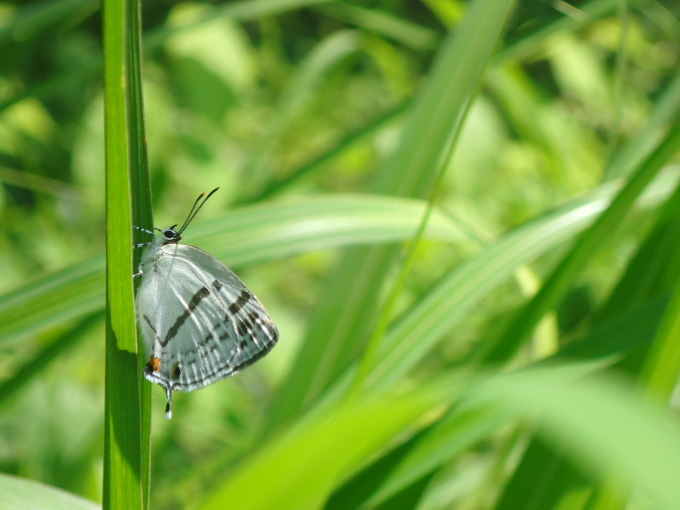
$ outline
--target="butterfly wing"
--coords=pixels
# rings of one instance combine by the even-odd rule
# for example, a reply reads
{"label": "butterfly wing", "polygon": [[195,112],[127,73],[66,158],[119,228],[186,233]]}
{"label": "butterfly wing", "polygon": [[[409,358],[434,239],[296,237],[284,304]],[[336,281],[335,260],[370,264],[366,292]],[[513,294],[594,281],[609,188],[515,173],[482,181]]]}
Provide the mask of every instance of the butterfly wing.
{"label": "butterfly wing", "polygon": [[145,377],[165,388],[169,402],[173,390],[192,391],[234,374],[265,355],[278,341],[277,328],[258,300],[234,273],[209,254],[193,246],[178,244],[167,244],[157,248],[158,256],[147,257],[142,267],[142,281],[136,296],[137,317],[150,360],[145,369]]}

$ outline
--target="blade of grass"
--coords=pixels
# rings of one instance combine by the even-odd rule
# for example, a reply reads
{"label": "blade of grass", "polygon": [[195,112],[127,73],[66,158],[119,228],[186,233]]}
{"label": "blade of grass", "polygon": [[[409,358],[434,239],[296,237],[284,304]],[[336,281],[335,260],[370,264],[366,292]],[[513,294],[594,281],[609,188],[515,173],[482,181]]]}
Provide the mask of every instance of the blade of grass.
{"label": "blade of grass", "polygon": [[308,105],[312,104],[320,85],[337,66],[360,50],[361,34],[356,31],[345,30],[334,32],[314,47],[299,66],[293,80],[281,95],[274,110],[277,114],[270,119],[256,146],[250,152],[249,160],[242,172],[244,181],[241,185],[247,195],[257,193],[254,189],[255,184],[266,179],[272,165],[272,149],[293,118],[299,115]]}
{"label": "blade of grass", "polygon": [[[457,408],[443,417],[416,437],[409,439],[402,453],[392,458],[387,471],[369,481],[371,489],[365,492],[364,507],[372,508],[392,498],[402,490],[445,465],[449,465],[476,444],[511,419],[512,415],[487,406],[472,405],[464,408]],[[654,332],[668,300],[650,306],[645,306],[622,317],[618,317],[570,344],[568,348],[549,359],[536,363],[531,367],[550,367],[582,358],[584,363],[592,363],[590,371],[599,370],[611,366],[624,355],[642,346]],[[545,473],[547,481],[542,480],[534,473],[530,479],[534,481],[541,480],[540,484],[534,484],[535,494],[529,491],[522,494],[526,501],[534,501],[553,489],[546,485],[552,478],[549,473]],[[517,500],[510,498],[511,504],[505,508],[517,508]],[[353,490],[353,486],[342,487],[342,492]],[[518,480],[526,480],[527,473],[523,472]],[[370,476],[370,467],[368,475],[360,472],[357,477]],[[529,459],[528,463],[535,466],[536,460]],[[559,464],[560,460],[555,460],[555,467]],[[353,499],[349,494],[342,497]],[[351,508],[361,508],[356,504]],[[546,462],[544,453],[541,458]]]}
{"label": "blade of grass", "polygon": [[[496,57],[497,61],[506,59],[519,60],[529,58],[539,50],[543,49],[542,42],[558,33],[575,31],[580,27],[587,25],[616,11],[619,5],[619,0],[593,0],[579,6],[571,15],[556,15],[555,19],[548,23],[535,23],[536,30],[517,40],[511,41],[500,51]],[[628,0],[630,6],[649,0]]]}
{"label": "blade of grass", "polygon": [[680,143],[680,125],[676,125],[670,131],[663,141],[631,177],[626,185],[589,230],[585,232],[560,263],[539,291],[527,305],[522,307],[497,337],[485,343],[478,352],[477,361],[487,363],[497,363],[506,360],[514,354],[543,315],[556,304],[572,283],[574,276],[605,240],[610,239],[625,215],[632,207],[636,198],[653,179],[667,161],[675,154]]}
{"label": "blade of grass", "polygon": [[132,0],[106,0],[103,4],[104,48],[106,177],[106,243],[107,249],[106,282],[106,364],[105,387],[105,425],[103,503],[105,509],[142,509],[147,498],[143,492],[142,432],[140,390],[140,373],[138,368],[136,330],[133,309],[133,291],[131,277],[132,248],[129,168],[132,162],[129,117],[130,99],[129,95],[130,79],[129,58],[131,32],[130,18],[137,15],[137,4]]}
{"label": "blade of grass", "polygon": [[[230,266],[241,267],[318,250],[330,249],[356,244],[404,241],[411,237],[424,210],[422,201],[362,195],[326,197],[298,202],[277,203],[246,207],[201,223],[191,224],[191,243],[209,251]],[[35,336],[50,328],[103,309],[103,258],[94,257],[15,289],[0,297],[0,338],[5,343]],[[528,224],[526,234],[510,233],[506,241],[500,240],[495,255],[479,268],[479,281],[468,287],[479,290],[493,288],[511,276],[515,263],[506,271],[499,271],[510,260],[525,263],[571,238],[603,207],[617,188],[613,185],[607,185]],[[442,291],[429,303],[426,299],[413,307],[413,320],[403,318],[388,336],[389,355],[383,361],[386,365],[376,371],[407,370],[420,360],[419,352],[426,352],[439,336],[455,325],[457,315],[449,311],[478,301],[464,297],[467,285],[455,280],[467,274],[461,265],[461,272],[446,278],[447,283],[436,286]],[[468,240],[454,222],[435,210],[425,233],[428,239],[467,244]],[[677,173],[666,172],[647,190],[637,205],[642,208],[654,206],[676,185]],[[408,323],[419,327],[419,336],[413,336]],[[391,369],[389,359],[401,351]],[[412,345],[403,349],[397,347],[402,341]],[[510,258],[493,262],[496,257],[503,257],[504,252]],[[423,328],[440,322],[447,323],[431,328]],[[448,304],[431,306],[445,299]],[[533,249],[527,251],[523,243]],[[408,364],[402,366],[399,358]]]}
{"label": "blade of grass", "polygon": [[[332,1],[330,0],[243,0],[206,9],[205,14],[187,25],[170,27],[166,24],[162,24],[145,35],[145,45],[147,50],[159,50],[169,37],[185,29],[195,27],[204,22],[210,22],[220,15],[241,22],[256,20],[262,16],[281,14],[294,9],[302,9],[309,6]],[[75,67],[72,71],[61,73],[54,77],[46,80],[35,86],[20,90],[0,102],[0,112],[25,99],[31,97],[43,99],[49,98],[65,88],[82,88],[83,81],[101,72],[101,59],[93,59]],[[33,2],[23,9],[18,10],[17,16],[2,26],[7,29],[2,35],[9,37],[16,33],[15,26],[20,26],[26,18],[33,24],[40,22],[36,30],[43,24],[43,20],[56,13],[66,16],[72,16],[73,10],[69,10],[68,5],[79,6],[85,14],[88,10],[95,11],[99,3],[94,0],[67,0],[73,4],[60,3],[67,7],[53,8],[54,1],[44,1],[38,9]]]}
{"label": "blade of grass", "polygon": [[[135,225],[150,228],[154,227],[151,206],[151,191],[144,119],[144,106],[142,86],[141,60],[142,50],[141,1],[133,1],[134,9],[130,14],[129,47],[127,54],[130,80],[129,85],[129,118],[131,194],[132,216]],[[143,502],[144,508],[150,508],[151,445],[150,447],[151,423],[151,384],[147,384],[139,377],[140,386],[139,391],[141,419],[141,475]],[[145,361],[145,354],[137,355],[138,369],[137,373],[141,375]],[[141,257],[141,250],[137,250],[133,256],[134,267],[138,267]],[[142,339],[138,335],[136,353],[145,353]],[[136,236],[134,243],[139,245],[142,232],[135,230]],[[140,284],[136,280],[135,287]]]}
{"label": "blade of grass", "polygon": [[[668,296],[677,285],[680,265],[677,261],[680,255],[680,225],[677,220],[680,209],[680,188],[677,188],[660,212],[655,226],[640,246],[602,309],[593,317],[590,327],[596,327],[612,319],[616,321],[614,329],[604,331],[600,328],[586,339],[568,344],[558,355],[566,357],[597,358],[616,355],[620,358],[616,368],[637,377],[642,365],[652,366],[659,371],[652,374],[665,373],[674,382],[665,388],[664,398],[668,398],[680,368],[677,356],[666,353],[659,360],[660,366],[651,364],[649,338],[659,338],[658,330],[664,312],[674,314],[673,310],[668,309]],[[544,445],[541,437],[534,437],[500,500],[498,508],[513,509],[519,500],[526,497],[546,505],[545,498],[555,501],[570,500],[577,487],[582,500],[590,494],[593,501],[588,508],[601,510],[622,508],[630,495],[620,484],[618,480],[610,479],[595,487],[587,483],[583,473],[570,468],[563,454]],[[532,497],[526,489],[517,487],[530,478],[541,492]],[[631,345],[626,339],[642,327],[646,330],[641,341]],[[541,469],[546,464],[554,465],[557,472]]]}
{"label": "blade of grass", "polygon": [[369,373],[375,364],[377,353],[389,324],[392,320],[395,307],[403,289],[412,266],[415,261],[417,249],[421,241],[433,211],[435,199],[443,184],[447,167],[446,162],[450,160],[457,139],[460,133],[460,124],[458,130],[454,131],[448,145],[446,152],[440,161],[437,178],[429,197],[424,213],[414,236],[410,241],[408,249],[398,275],[391,289],[386,298],[378,317],[377,323],[368,341],[361,357],[357,371],[351,386],[347,394],[348,401],[356,400],[363,388],[364,383]]}
{"label": "blade of grass", "polygon": [[[386,168],[379,173],[375,187],[380,193],[415,197],[423,195],[430,187],[446,148],[461,124],[469,103],[478,89],[482,74],[499,37],[513,2],[504,0],[477,0],[472,5],[461,27],[445,39],[437,55],[427,84],[415,101],[399,146]],[[315,400],[333,381],[362,347],[375,323],[375,311],[383,283],[396,252],[394,247],[372,249],[353,249],[345,255],[322,297],[297,357],[273,404],[269,424],[275,427]]]}
{"label": "blade of grass", "polygon": [[[356,465],[380,449],[399,432],[412,428],[425,411],[439,402],[452,398],[457,392],[450,386],[445,394],[440,389],[422,388],[397,398],[384,396],[379,399],[358,402],[355,406],[338,408],[307,421],[302,421],[284,435],[267,443],[225,481],[216,485],[214,490],[198,508],[206,510],[223,508],[225,500],[237,508],[294,510],[320,508],[333,486]],[[268,480],[267,490],[260,490],[263,478]],[[319,469],[319,459],[323,459],[323,469]]]}
{"label": "blade of grass", "polygon": [[16,370],[13,375],[0,383],[0,405],[5,404],[14,394],[22,389],[28,382],[32,381],[35,375],[47,367],[80,341],[84,336],[95,324],[99,324],[102,318],[102,313],[96,312],[82,319],[73,327],[64,332],[59,332],[56,339],[50,342],[35,355]]}
{"label": "blade of grass", "polygon": [[[311,251],[328,249],[357,244],[402,241],[412,236],[424,206],[420,201],[372,196],[347,196],[307,198],[302,202],[288,202],[246,207],[201,223],[193,223],[189,232],[191,243],[212,253],[230,266],[244,266],[287,257]],[[104,308],[104,262],[101,256],[81,261],[8,292],[0,297],[0,342],[10,342],[29,337],[56,325]],[[426,233],[428,239],[460,243],[466,242],[464,236],[453,221],[437,210]],[[146,227],[151,220],[135,220]]]}
{"label": "blade of grass", "polygon": [[36,510],[48,508],[52,510],[96,510],[102,508],[98,504],[83,498],[40,483],[0,473],[0,494],[2,494],[2,508],[17,510]]}
{"label": "blade of grass", "polygon": [[283,179],[267,182],[255,193],[251,197],[246,196],[235,203],[242,203],[259,202],[269,198],[279,193],[311,173],[323,167],[323,164],[331,160],[336,156],[340,156],[353,144],[375,134],[375,133],[388,125],[404,112],[406,105],[402,103],[377,118],[371,121],[361,128],[345,135],[342,139],[337,141],[331,148],[295,170]]}
{"label": "blade of grass", "polygon": [[375,8],[366,8],[338,2],[333,2],[313,7],[314,10],[327,16],[358,26],[369,32],[373,32],[398,43],[419,50],[429,50],[434,49],[439,41],[440,35],[435,31],[417,24],[410,20],[406,20]]}
{"label": "blade of grass", "polygon": [[[389,331],[377,363],[368,379],[368,386],[375,391],[382,391],[398,380],[419,363],[422,358],[441,337],[469,313],[490,291],[509,278],[519,266],[530,262],[540,255],[572,238],[590,223],[606,207],[616,188],[610,185],[604,185],[587,197],[558,208],[506,234],[479,253],[472,256],[454,268],[403,315]],[[651,192],[669,191],[669,187],[678,184],[674,178],[647,190]]]}
{"label": "blade of grass", "polygon": [[663,401],[668,399],[677,382],[677,377],[680,372],[680,350],[678,344],[678,338],[680,338],[680,286],[676,286],[675,292],[660,328],[651,346],[651,351],[642,373],[642,381],[648,393]]}
{"label": "blade of grass", "polygon": [[572,380],[566,385],[556,367],[549,367],[545,370],[525,371],[494,381],[487,389],[476,388],[472,400],[494,402],[496,406],[534,415],[544,438],[576,463],[604,478],[613,475],[620,481],[643,490],[659,508],[675,509],[680,496],[680,488],[672,482],[674,474],[680,467],[680,432],[677,426],[665,417],[662,409],[648,405],[631,386],[618,380],[601,376]]}

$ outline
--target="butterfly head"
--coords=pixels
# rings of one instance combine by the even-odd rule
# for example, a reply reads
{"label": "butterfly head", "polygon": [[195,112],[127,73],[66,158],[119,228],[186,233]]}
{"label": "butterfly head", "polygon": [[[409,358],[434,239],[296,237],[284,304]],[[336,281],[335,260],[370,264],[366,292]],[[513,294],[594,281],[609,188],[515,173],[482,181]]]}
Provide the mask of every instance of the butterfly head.
{"label": "butterfly head", "polygon": [[[214,188],[206,197],[205,193],[201,193],[194,203],[187,217],[182,226],[177,229],[177,224],[171,226],[164,229],[155,228],[151,231],[144,228],[135,226],[133,228],[154,236],[156,238],[151,242],[140,243],[133,246],[136,247],[149,247],[177,243],[182,239],[181,235],[198,212],[205,203],[219,188]],[[160,232],[160,235],[156,235],[154,231]]]}
{"label": "butterfly head", "polygon": [[178,242],[182,239],[179,231],[175,230],[176,225],[174,225],[160,230],[163,241],[163,244],[169,244]]}

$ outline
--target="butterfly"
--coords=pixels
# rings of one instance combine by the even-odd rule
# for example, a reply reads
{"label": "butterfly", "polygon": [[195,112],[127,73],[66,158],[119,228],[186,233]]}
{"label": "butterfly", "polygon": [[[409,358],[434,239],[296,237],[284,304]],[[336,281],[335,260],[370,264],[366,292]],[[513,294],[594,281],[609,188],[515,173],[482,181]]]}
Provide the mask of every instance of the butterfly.
{"label": "butterfly", "polygon": [[182,234],[204,204],[219,188],[215,188],[206,197],[204,192],[196,200],[185,221],[179,229],[174,225],[167,228],[150,230],[133,227],[155,237],[150,242],[134,245],[145,248],[135,278],[141,278],[135,301],[137,321],[149,359],[143,370],[144,377],[149,381],[160,385],[165,391],[167,401],[165,414],[166,420],[172,417],[171,404],[173,391],[193,391],[232,375],[266,355],[278,341],[279,334],[276,326],[259,301],[234,273],[211,255],[196,247],[179,243]]}

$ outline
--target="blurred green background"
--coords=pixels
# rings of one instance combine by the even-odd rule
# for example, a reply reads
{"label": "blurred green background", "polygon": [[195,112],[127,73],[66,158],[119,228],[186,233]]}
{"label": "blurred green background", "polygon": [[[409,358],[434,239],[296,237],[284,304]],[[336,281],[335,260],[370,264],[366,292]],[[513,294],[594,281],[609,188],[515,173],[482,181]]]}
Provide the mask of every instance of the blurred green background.
{"label": "blurred green background", "polygon": [[[238,272],[278,324],[282,339],[270,355],[238,376],[194,393],[175,395],[173,421],[162,420],[162,390],[153,388],[151,508],[419,508],[562,508],[671,508],[678,491],[666,477],[680,467],[679,429],[641,399],[640,391],[668,400],[679,365],[668,349],[677,338],[676,303],[680,235],[675,138],[641,197],[616,210],[609,204],[627,177],[654,167],[651,155],[680,118],[680,4],[674,1],[520,2],[511,13],[490,58],[478,87],[472,69],[446,75],[465,54],[487,58],[462,30],[471,4],[454,0],[346,2],[273,0],[214,3],[143,2],[143,84],[155,227],[181,223],[198,193],[220,187],[184,235],[184,241],[209,251]],[[102,498],[104,366],[104,170],[101,12],[93,0],[0,2],[0,472],[52,486],[99,502]],[[421,104],[437,105],[438,94],[471,84],[476,92],[457,137],[418,160],[418,148],[430,139]],[[399,292],[392,293],[427,204],[435,206]],[[9,478],[0,480],[0,494],[41,494],[34,508],[56,508],[50,497]],[[527,300],[557,273],[562,282],[535,319]],[[339,404],[357,373],[376,400]],[[574,240],[603,211],[612,213],[588,249]],[[571,256],[577,267],[560,271],[560,261]],[[393,310],[383,307],[388,295],[395,297]],[[385,336],[371,335],[383,321]],[[445,49],[459,35],[456,52]]]}

